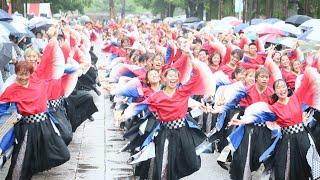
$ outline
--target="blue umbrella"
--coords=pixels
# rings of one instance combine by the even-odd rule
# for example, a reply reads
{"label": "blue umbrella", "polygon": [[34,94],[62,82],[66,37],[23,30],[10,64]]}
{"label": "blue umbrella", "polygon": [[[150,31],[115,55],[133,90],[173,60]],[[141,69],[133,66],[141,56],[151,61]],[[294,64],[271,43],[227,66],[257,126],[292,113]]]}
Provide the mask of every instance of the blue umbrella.
{"label": "blue umbrella", "polygon": [[1,9],[0,10],[0,21],[5,21],[12,20],[12,18],[8,13]]}
{"label": "blue umbrella", "polygon": [[270,19],[266,19],[262,21],[262,23],[275,24],[277,22],[282,21],[280,19],[276,18],[268,18]]}
{"label": "blue umbrella", "polygon": [[249,26],[249,25],[248,21],[247,23],[241,24],[237,26],[235,26],[234,31],[234,33],[237,33]]}
{"label": "blue umbrella", "polygon": [[250,25],[255,25],[263,22],[265,20],[261,19],[255,18],[257,19],[252,19],[248,22],[252,24]]}
{"label": "blue umbrella", "polygon": [[256,40],[256,34],[251,32],[246,35],[250,40]]}
{"label": "blue umbrella", "polygon": [[20,36],[21,35],[19,31],[15,29],[12,25],[6,22],[2,21],[0,21],[0,25],[1,25],[9,31],[11,35],[18,36]]}

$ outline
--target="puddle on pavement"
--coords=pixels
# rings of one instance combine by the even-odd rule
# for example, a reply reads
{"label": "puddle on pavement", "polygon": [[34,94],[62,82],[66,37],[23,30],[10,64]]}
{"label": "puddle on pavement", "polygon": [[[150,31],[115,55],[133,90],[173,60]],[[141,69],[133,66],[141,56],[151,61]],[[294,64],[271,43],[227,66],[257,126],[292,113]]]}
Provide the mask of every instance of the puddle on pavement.
{"label": "puddle on pavement", "polygon": [[78,168],[83,169],[98,169],[98,167],[97,166],[93,166],[88,164],[80,164],[79,163]]}
{"label": "puddle on pavement", "polygon": [[127,164],[127,162],[125,161],[118,161],[112,160],[108,160],[106,161],[114,164]]}
{"label": "puddle on pavement", "polygon": [[124,139],[116,138],[112,139],[108,140],[110,141],[124,141]]}
{"label": "puddle on pavement", "polygon": [[112,131],[122,131],[119,129],[112,129],[108,128],[107,130]]}
{"label": "puddle on pavement", "polygon": [[79,164],[77,168],[77,172],[80,173],[84,173],[88,171],[88,170],[97,169],[99,168],[97,166],[93,166],[88,164]]}
{"label": "puddle on pavement", "polygon": [[133,169],[131,168],[111,168],[111,171],[119,171],[124,172],[133,173]]}

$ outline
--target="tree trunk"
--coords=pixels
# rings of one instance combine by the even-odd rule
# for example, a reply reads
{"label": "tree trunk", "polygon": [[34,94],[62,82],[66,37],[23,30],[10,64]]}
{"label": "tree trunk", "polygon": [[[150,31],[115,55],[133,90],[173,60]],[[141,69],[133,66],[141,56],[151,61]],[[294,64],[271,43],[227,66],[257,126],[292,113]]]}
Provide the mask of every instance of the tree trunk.
{"label": "tree trunk", "polygon": [[174,13],[175,7],[172,3],[168,3],[168,6],[167,17],[173,17]]}
{"label": "tree trunk", "polygon": [[203,1],[199,2],[199,3],[197,7],[197,10],[196,13],[197,11],[196,16],[197,14],[196,18],[197,17],[202,20],[203,20],[204,5],[204,2]]}
{"label": "tree trunk", "polygon": [[218,19],[220,20],[222,17],[222,5],[223,1],[222,3],[223,0],[218,0]]}
{"label": "tree trunk", "polygon": [[22,0],[13,0],[11,1],[12,9],[12,13],[16,12],[16,11],[21,14],[24,14],[24,1]]}
{"label": "tree trunk", "polygon": [[122,4],[121,17],[124,18],[125,18],[125,10],[126,4],[126,0],[122,0]]}
{"label": "tree trunk", "polygon": [[288,17],[288,0],[285,0],[284,13],[284,19],[287,19]]}
{"label": "tree trunk", "polygon": [[247,15],[248,21],[250,21],[251,24],[251,19],[253,18],[254,12],[253,4],[253,0],[248,0],[248,8],[247,13],[248,11]]}
{"label": "tree trunk", "polygon": [[247,3],[247,0],[243,0],[243,5],[242,18],[244,24],[246,21],[246,17],[247,5],[246,7]]}
{"label": "tree trunk", "polygon": [[109,9],[110,19],[115,19],[116,17],[116,11],[115,7],[114,0],[109,0]]}
{"label": "tree trunk", "polygon": [[164,9],[162,10],[161,10],[160,14],[160,18],[163,19],[166,17],[166,10]]}
{"label": "tree trunk", "polygon": [[185,8],[186,17],[190,17],[190,15],[188,7]]}
{"label": "tree trunk", "polygon": [[192,0],[188,0],[189,15],[190,17],[194,17],[196,12],[195,13],[196,9],[196,3]]}
{"label": "tree trunk", "polygon": [[2,0],[0,1],[1,5],[0,3],[1,9],[2,9],[7,12],[8,12],[9,7],[6,1],[7,0]]}
{"label": "tree trunk", "polygon": [[256,7],[256,14],[257,16],[255,17],[259,18],[261,15],[261,7],[260,3],[261,5],[261,0],[257,0]]}
{"label": "tree trunk", "polygon": [[270,18],[271,14],[270,16],[270,0],[266,0],[266,11],[265,16],[266,14],[266,19]]}
{"label": "tree trunk", "polygon": [[208,7],[207,14],[208,14],[207,17],[207,21],[213,19],[218,19],[218,7],[217,5],[219,0],[208,0],[207,3],[209,4],[205,5]]}

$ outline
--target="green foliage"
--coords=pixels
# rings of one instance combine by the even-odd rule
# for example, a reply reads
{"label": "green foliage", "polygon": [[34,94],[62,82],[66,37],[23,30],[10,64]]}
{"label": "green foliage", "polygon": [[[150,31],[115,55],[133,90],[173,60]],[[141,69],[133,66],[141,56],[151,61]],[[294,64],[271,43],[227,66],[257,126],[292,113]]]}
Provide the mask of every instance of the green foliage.
{"label": "green foliage", "polygon": [[[109,10],[109,0],[93,0],[91,4],[87,6],[85,6],[84,11],[87,12],[108,12]],[[135,0],[125,0],[126,2],[126,13],[142,13],[147,11],[144,7],[135,2]],[[123,0],[114,0],[116,11],[117,12],[121,12],[122,8]],[[147,0],[146,2],[148,2]]]}
{"label": "green foliage", "polygon": [[230,16],[234,16],[234,9],[233,0],[224,0],[223,3],[223,17]]}
{"label": "green foliage", "polygon": [[60,10],[64,12],[70,11],[74,11],[78,10],[80,13],[84,13],[84,4],[79,0],[48,0],[44,1],[47,3],[51,3],[51,9],[53,13],[59,13],[59,9]]}

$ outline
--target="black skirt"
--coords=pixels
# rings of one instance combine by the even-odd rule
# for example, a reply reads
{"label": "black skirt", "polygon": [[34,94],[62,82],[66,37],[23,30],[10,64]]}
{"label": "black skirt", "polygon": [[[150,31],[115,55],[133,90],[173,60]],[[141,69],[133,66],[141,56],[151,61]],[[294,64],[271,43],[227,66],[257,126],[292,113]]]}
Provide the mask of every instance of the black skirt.
{"label": "black skirt", "polygon": [[171,129],[166,126],[162,124],[161,128],[158,135],[156,136],[154,140],[156,152],[156,156],[154,159],[154,166],[152,167],[153,173],[153,179],[159,180],[164,178],[172,180],[181,178],[190,175],[200,169],[201,165],[201,161],[200,156],[197,156],[196,153],[195,148],[203,142],[206,138],[205,134],[201,130],[189,127],[186,121],[184,126],[180,127]]}
{"label": "black skirt", "polygon": [[227,139],[228,136],[233,132],[235,128],[234,126],[228,127],[228,125],[232,118],[235,114],[240,112],[240,108],[239,107],[235,107],[231,109],[227,111],[227,112],[223,125],[221,129],[218,133],[218,138],[219,140],[217,144],[218,146],[218,152],[221,152],[229,143]]}
{"label": "black skirt", "polygon": [[[253,125],[245,125],[244,136],[241,143],[238,148],[233,154],[232,161],[230,167],[230,175],[232,179],[241,180],[245,177],[251,177],[251,172],[258,170],[261,164],[259,161],[260,156],[269,148],[272,143],[271,132],[264,124],[259,124],[263,126]],[[270,158],[265,165],[269,169],[271,165]]]}
{"label": "black skirt", "polygon": [[313,123],[315,123],[310,129],[310,131],[312,135],[314,138],[316,147],[318,152],[320,152],[320,122],[319,124],[320,120],[320,112],[316,111],[313,116],[314,117],[316,121]]}
{"label": "black skirt", "polygon": [[73,91],[71,95],[67,98],[65,98],[65,106],[67,113],[67,117],[69,120],[72,126],[72,131],[75,132],[78,127],[88,118],[94,113],[98,111],[98,110],[93,100],[93,96],[86,91],[76,90],[78,91]]}
{"label": "black skirt", "polygon": [[51,121],[49,118],[47,113],[42,113],[37,116],[30,117],[23,117],[14,127],[15,135],[18,143],[14,145],[14,148],[11,163],[6,180],[27,180],[32,178],[35,173],[41,172],[60,165],[64,163],[70,159],[70,154],[64,141],[55,131]]}
{"label": "black skirt", "polygon": [[67,119],[64,107],[62,105],[62,98],[60,103],[56,104],[48,102],[48,109],[51,116],[58,122],[57,127],[62,137],[66,144],[67,146],[72,140],[73,133],[72,131],[72,127],[70,121]]}
{"label": "black skirt", "polygon": [[77,84],[75,88],[77,90],[86,90],[88,91],[97,89],[96,88],[97,82],[98,72],[96,68],[90,67],[87,73],[82,75],[78,78]]}
{"label": "black skirt", "polygon": [[[141,146],[144,141],[157,126],[159,123],[159,122],[153,114],[148,115],[145,119],[138,118],[134,118],[134,120],[133,124],[129,130],[125,133],[123,137],[129,140],[130,142],[123,151],[130,150],[132,151],[130,152],[134,152],[134,149],[140,146]],[[139,129],[142,124],[145,122],[147,121],[147,122],[144,133],[144,134],[141,135],[139,132],[141,130]]]}
{"label": "black skirt", "polygon": [[276,147],[274,155],[274,172],[276,180],[288,179],[293,180],[308,180],[311,175],[311,169],[307,161],[306,156],[307,152],[310,147],[310,143],[307,131],[303,129],[299,133],[287,134],[283,133],[282,137],[279,141]]}

